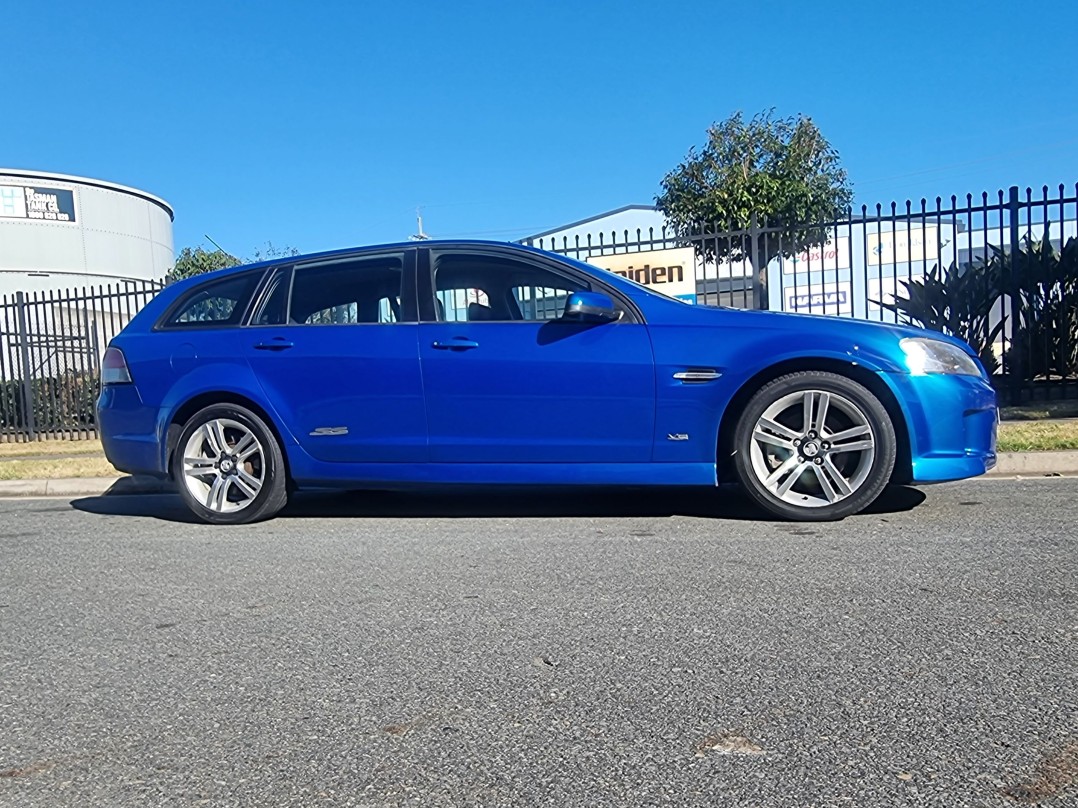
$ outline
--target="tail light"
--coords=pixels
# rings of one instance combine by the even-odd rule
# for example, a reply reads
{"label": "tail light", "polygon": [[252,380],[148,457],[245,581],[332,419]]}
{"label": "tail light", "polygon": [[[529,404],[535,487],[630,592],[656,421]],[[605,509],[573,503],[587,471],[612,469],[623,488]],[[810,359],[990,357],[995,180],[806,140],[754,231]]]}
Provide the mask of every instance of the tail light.
{"label": "tail light", "polygon": [[132,378],[122,351],[114,347],[108,347],[103,357],[101,369],[101,385],[124,384],[132,384]]}

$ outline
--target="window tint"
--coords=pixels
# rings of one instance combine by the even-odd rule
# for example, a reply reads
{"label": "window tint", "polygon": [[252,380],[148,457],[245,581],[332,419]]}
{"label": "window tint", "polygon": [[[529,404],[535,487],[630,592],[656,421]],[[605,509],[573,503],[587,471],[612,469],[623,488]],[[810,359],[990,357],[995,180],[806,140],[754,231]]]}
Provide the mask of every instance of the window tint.
{"label": "window tint", "polygon": [[436,307],[440,321],[529,321],[558,319],[562,316],[569,293],[590,290],[590,285],[529,263],[493,256],[447,253],[436,256],[435,267]]}
{"label": "window tint", "polygon": [[291,297],[290,323],[320,325],[359,324],[388,324],[402,321],[400,300],[403,271],[403,256],[398,254],[346,259],[323,264],[296,268]]}
{"label": "window tint", "polygon": [[187,294],[181,301],[167,321],[169,327],[189,327],[237,325],[242,317],[250,297],[261,276],[261,272],[248,272],[221,280],[210,282],[196,288]]}
{"label": "window tint", "polygon": [[280,325],[286,323],[286,312],[289,290],[290,268],[283,268],[275,271],[261,294],[250,321],[251,325]]}

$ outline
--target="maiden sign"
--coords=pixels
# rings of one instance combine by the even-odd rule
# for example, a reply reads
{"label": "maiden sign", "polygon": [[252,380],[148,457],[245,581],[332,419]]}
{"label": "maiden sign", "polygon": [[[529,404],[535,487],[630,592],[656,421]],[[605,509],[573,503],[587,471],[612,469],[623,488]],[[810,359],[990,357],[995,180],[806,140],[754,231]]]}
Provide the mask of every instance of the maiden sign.
{"label": "maiden sign", "polygon": [[655,291],[691,303],[696,303],[696,274],[694,248],[689,247],[662,250],[606,255],[591,255],[586,259],[588,263],[610,271],[646,286]]}

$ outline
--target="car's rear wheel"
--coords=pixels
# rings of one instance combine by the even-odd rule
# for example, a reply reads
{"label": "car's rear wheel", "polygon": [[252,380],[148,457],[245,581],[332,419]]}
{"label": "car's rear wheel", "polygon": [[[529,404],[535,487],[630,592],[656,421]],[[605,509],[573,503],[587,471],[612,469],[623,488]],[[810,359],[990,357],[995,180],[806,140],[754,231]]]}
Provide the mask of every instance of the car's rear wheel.
{"label": "car's rear wheel", "polygon": [[896,433],[886,409],[874,394],[853,380],[834,373],[807,371],[786,375],[767,384],[751,398],[739,420],[735,440],[735,467],[741,484],[753,499],[773,514],[788,519],[804,521],[837,520],[861,511],[876,499],[890,480],[896,457]]}
{"label": "car's rear wheel", "polygon": [[195,515],[204,521],[217,524],[242,524],[270,518],[287,503],[287,483],[283,455],[274,434],[258,415],[239,405],[222,404],[205,407],[190,418],[183,429],[173,453],[172,470],[182,498]]}

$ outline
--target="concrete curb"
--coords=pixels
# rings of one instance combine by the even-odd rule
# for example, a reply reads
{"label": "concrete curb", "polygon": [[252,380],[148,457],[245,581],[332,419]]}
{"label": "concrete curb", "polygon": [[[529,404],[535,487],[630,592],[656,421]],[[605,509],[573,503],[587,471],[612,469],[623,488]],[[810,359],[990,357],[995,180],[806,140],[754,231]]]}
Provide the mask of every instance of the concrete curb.
{"label": "concrete curb", "polygon": [[1018,475],[1041,476],[1059,474],[1078,474],[1078,451],[1056,451],[1001,453],[998,457],[997,465],[989,474],[993,476],[1014,476]]}
{"label": "concrete curb", "polygon": [[114,477],[101,477],[0,481],[0,497],[16,497],[20,496],[33,497],[54,496],[75,497],[135,494],[150,494],[171,493],[175,490],[171,481],[139,476],[116,476]]}
{"label": "concrete curb", "polygon": [[[116,476],[108,477],[0,481],[0,497],[37,497],[52,496],[75,497],[118,495],[174,493],[175,487],[170,481],[140,476]],[[1003,453],[998,456],[997,466],[987,475],[992,477],[1043,476],[1078,474],[1078,451],[1056,451],[1050,452]]]}

